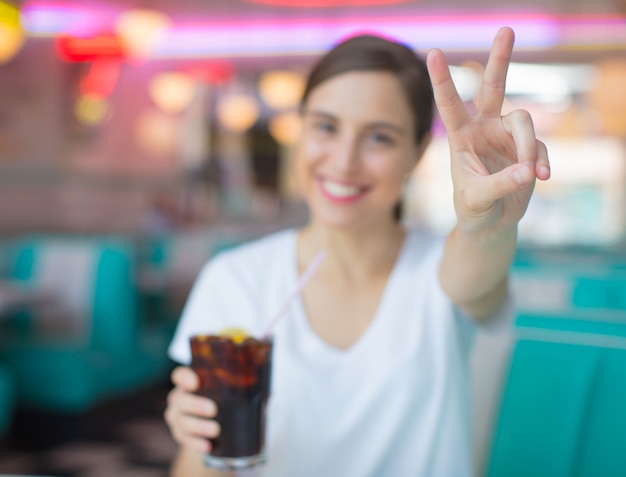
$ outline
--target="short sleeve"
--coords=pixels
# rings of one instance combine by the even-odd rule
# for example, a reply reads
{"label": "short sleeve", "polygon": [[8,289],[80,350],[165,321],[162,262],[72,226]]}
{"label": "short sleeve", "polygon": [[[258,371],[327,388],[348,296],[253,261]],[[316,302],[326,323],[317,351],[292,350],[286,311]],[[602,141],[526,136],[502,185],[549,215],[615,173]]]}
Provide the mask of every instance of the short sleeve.
{"label": "short sleeve", "polygon": [[290,269],[295,252],[295,233],[291,228],[221,253],[213,257],[202,269],[190,293],[169,349],[169,356],[175,361],[188,365],[191,359],[189,338],[196,334],[216,334],[228,327],[242,328],[253,336],[263,332],[270,318],[284,298],[285,291],[290,287],[290,276],[286,271]]}

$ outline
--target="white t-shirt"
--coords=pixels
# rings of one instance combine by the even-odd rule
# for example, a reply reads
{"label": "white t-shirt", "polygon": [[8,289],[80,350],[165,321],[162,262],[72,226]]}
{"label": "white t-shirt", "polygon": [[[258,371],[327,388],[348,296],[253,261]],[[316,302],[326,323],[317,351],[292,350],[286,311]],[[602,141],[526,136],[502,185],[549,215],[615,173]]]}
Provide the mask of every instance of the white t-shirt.
{"label": "white t-shirt", "polygon": [[[468,357],[475,328],[472,322],[460,314],[440,287],[437,271],[444,241],[420,230],[410,229],[371,324],[355,344],[346,350],[337,349],[322,340],[309,326],[302,302],[298,299],[275,328],[271,393],[267,413],[267,465],[262,475],[270,477],[388,477],[466,477],[472,474],[470,431],[470,405]],[[216,256],[202,270],[191,293],[169,351],[174,360],[187,365],[190,361],[189,336],[198,333],[215,333],[226,327],[242,327],[254,334],[260,333],[297,282],[296,230],[286,230]]]}

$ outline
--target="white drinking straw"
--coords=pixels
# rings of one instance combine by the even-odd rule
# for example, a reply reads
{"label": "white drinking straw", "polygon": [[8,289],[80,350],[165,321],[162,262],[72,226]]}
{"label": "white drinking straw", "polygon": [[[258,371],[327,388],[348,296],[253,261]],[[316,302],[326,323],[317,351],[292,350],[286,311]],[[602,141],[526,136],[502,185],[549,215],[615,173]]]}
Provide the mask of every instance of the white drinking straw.
{"label": "white drinking straw", "polygon": [[291,305],[294,300],[302,290],[322,263],[326,257],[326,252],[323,250],[319,251],[300,277],[296,286],[286,298],[279,310],[278,310],[270,321],[261,337],[267,337],[280,318],[284,316],[284,315]]}

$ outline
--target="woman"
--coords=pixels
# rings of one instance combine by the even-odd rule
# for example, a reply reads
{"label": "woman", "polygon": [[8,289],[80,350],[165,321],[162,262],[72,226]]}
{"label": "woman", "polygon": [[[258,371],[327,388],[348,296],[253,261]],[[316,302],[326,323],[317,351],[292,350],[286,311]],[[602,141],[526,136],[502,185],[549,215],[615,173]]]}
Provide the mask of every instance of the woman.
{"label": "woman", "polygon": [[[227,326],[243,326],[253,334],[259,333],[316,252],[324,248],[328,256],[288,314],[275,328],[274,370],[268,415],[267,464],[263,476],[439,476],[462,477],[471,474],[467,359],[474,327],[503,319],[507,294],[507,273],[515,251],[517,226],[530,200],[535,179],[548,179],[550,173],[546,147],[536,139],[530,114],[520,110],[501,117],[505,80],[514,40],[512,29],[502,28],[494,40],[479,96],[477,116],[470,117],[455,89],[443,53],[431,50],[426,65],[404,46],[371,36],[356,37],[341,44],[324,56],[311,73],[302,103],[303,130],[295,152],[295,171],[311,214],[306,228],[281,232],[219,256],[207,264],[195,285],[170,350],[175,361],[189,363],[188,336],[198,332],[216,332]],[[422,230],[404,228],[396,214],[403,185],[429,143],[433,108],[433,94],[449,136],[457,224],[444,242]],[[215,403],[193,395],[198,380],[190,368],[178,367],[173,373],[174,388],[170,394],[165,418],[181,448],[173,470],[174,476],[219,475],[203,468],[201,455],[211,447],[206,438],[219,435]]]}

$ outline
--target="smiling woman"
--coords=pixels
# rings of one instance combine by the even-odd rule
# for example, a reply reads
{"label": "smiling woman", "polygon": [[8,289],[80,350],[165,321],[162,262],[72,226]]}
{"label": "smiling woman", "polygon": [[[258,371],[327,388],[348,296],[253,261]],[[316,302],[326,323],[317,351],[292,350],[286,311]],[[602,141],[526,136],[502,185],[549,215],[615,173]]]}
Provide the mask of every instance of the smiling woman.
{"label": "smiling woman", "polygon": [[[352,477],[410,475],[467,477],[471,475],[468,357],[475,331],[483,324],[508,323],[507,276],[516,245],[517,223],[524,213],[536,178],[547,179],[550,173],[545,146],[536,139],[529,114],[523,110],[501,116],[505,79],[513,44],[513,32],[506,27],[497,34],[484,75],[478,114],[470,117],[452,82],[447,62],[440,50],[430,52],[427,64],[406,46],[378,37],[364,35],[349,39],[329,51],[311,71],[301,104],[302,132],[294,147],[294,170],[311,215],[305,228],[285,230],[217,256],[206,264],[192,291],[170,349],[171,358],[186,365],[190,362],[189,337],[198,334],[215,334],[227,327],[244,328],[251,336],[260,336],[303,270],[324,249],[326,258],[281,322],[274,327],[271,396],[267,409],[267,462],[259,474],[274,477],[322,475]],[[404,224],[393,215],[406,179],[420,159],[429,142],[435,99],[449,136],[457,225],[446,238]],[[211,453],[225,423],[215,402],[198,396],[198,375],[185,365],[175,369],[166,420],[181,449],[172,475],[218,475],[202,466],[202,454]]]}

